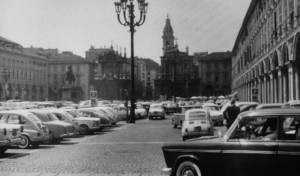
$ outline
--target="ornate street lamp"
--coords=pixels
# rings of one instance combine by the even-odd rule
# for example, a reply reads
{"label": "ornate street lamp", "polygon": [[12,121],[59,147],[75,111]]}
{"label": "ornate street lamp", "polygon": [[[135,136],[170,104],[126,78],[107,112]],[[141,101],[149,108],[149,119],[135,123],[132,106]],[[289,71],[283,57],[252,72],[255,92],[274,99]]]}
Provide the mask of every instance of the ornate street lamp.
{"label": "ornate street lamp", "polygon": [[8,85],[8,80],[10,77],[10,72],[11,74],[10,69],[4,68],[2,72],[2,77],[3,77],[5,81],[5,85],[4,96],[5,100],[7,100],[7,93],[9,88]]}
{"label": "ornate street lamp", "polygon": [[[122,25],[131,27],[130,28],[131,38],[131,106],[130,123],[135,123],[135,109],[134,111],[135,105],[135,88],[134,67],[134,37],[135,27],[144,24],[146,18],[146,14],[148,9],[148,3],[145,2],[145,0],[137,0],[140,13],[140,17],[138,22],[133,21],[135,17],[134,14],[134,6],[133,2],[134,0],[124,0],[120,0],[120,2],[115,2],[115,7],[119,23]],[[123,12],[124,22],[121,21],[120,16],[121,11]],[[128,14],[129,20],[128,22],[127,15],[127,10],[128,8]]]}

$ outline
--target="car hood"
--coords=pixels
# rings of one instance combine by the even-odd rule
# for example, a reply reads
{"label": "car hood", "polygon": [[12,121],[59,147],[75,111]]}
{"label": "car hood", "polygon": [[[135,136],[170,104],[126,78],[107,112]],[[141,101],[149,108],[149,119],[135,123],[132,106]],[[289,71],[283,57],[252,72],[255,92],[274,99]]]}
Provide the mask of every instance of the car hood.
{"label": "car hood", "polygon": [[183,149],[181,150],[191,149],[202,150],[200,149],[207,150],[220,150],[223,143],[223,140],[216,136],[209,136],[205,137],[202,137],[189,140],[185,142],[171,143],[164,143],[162,148],[164,149],[162,150],[174,150],[174,149],[178,150]]}
{"label": "car hood", "polygon": [[213,116],[218,116],[222,114],[220,111],[210,111],[210,115]]}

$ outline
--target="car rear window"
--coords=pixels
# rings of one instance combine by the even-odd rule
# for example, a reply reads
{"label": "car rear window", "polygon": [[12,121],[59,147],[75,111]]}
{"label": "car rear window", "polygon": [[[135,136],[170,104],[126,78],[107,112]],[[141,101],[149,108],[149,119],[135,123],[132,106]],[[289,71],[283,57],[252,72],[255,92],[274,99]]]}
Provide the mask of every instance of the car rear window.
{"label": "car rear window", "polygon": [[195,112],[190,112],[189,115],[189,119],[190,121],[197,120],[206,120],[206,113],[202,111],[197,111]]}

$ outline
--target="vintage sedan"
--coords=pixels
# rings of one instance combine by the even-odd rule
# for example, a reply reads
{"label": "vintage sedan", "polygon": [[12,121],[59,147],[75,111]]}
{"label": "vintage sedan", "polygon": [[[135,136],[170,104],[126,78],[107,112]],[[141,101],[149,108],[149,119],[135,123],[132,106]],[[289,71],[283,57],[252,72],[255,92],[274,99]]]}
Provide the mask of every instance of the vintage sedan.
{"label": "vintage sedan", "polygon": [[63,138],[70,137],[75,135],[75,128],[69,123],[64,122],[59,120],[55,114],[48,109],[31,109],[27,111],[29,111],[36,115],[48,128],[49,130],[49,142],[57,142],[59,143]]}
{"label": "vintage sedan", "polygon": [[100,123],[101,125],[101,123],[99,118],[88,117],[84,117],[75,109],[64,109],[64,111],[65,111],[74,117],[77,121],[79,125],[79,134],[83,135],[90,134],[91,134],[96,131],[100,131],[101,129]]}
{"label": "vintage sedan", "polygon": [[202,108],[202,106],[200,105],[190,105],[186,106],[182,106],[179,108],[181,108],[180,112],[181,110],[181,113],[174,113],[172,116],[172,122],[173,128],[177,128],[177,126],[182,126],[183,122],[185,118],[185,112],[189,110],[190,109]]}
{"label": "vintage sedan", "polygon": [[214,124],[215,125],[219,125],[223,126],[223,124],[224,118],[222,113],[219,108],[219,106],[215,104],[210,103],[208,104],[204,104],[203,103],[202,108],[207,110],[210,111],[210,114],[212,118],[212,120]]}
{"label": "vintage sedan", "polygon": [[23,126],[21,125],[15,124],[11,124],[1,123],[1,119],[0,121],[0,154],[2,154],[7,150],[9,146],[14,145],[18,145],[21,141],[23,137],[22,138]]}
{"label": "vintage sedan", "polygon": [[74,127],[75,131],[75,133],[79,133],[79,124],[75,118],[71,115],[62,109],[58,109],[54,108],[53,109],[49,109],[49,111],[53,113],[58,119],[67,123],[69,123]]}
{"label": "vintage sedan", "polygon": [[182,138],[184,142],[186,139],[204,136],[213,136],[214,134],[214,127],[212,119],[208,110],[202,109],[191,109],[187,111],[186,110],[185,117],[182,127]]}
{"label": "vintage sedan", "polygon": [[22,140],[18,145],[19,148],[27,148],[31,145],[34,147],[38,147],[40,144],[49,139],[49,131],[48,129],[37,116],[30,112],[26,110],[13,110],[9,111],[4,111],[0,112],[1,119],[1,123],[13,124],[17,124],[22,125],[24,129],[22,133]]}
{"label": "vintage sedan", "polygon": [[254,110],[241,113],[223,137],[206,137],[195,139],[182,143],[165,143],[162,148],[167,167],[162,170],[168,175],[181,176],[187,175],[198,176],[203,175],[242,176],[246,176],[261,175],[263,176],[286,175],[292,176],[300,174],[300,109],[280,109]]}
{"label": "vintage sedan", "polygon": [[98,130],[101,130],[105,128],[105,127],[109,127],[111,126],[111,122],[109,118],[105,116],[98,111],[94,109],[88,108],[81,108],[83,109],[78,109],[78,111],[81,115],[82,117],[86,117],[90,118],[91,117],[100,119],[100,129]]}
{"label": "vintage sedan", "polygon": [[159,117],[157,118],[165,119],[165,112],[162,104],[152,104],[151,106],[150,104],[149,115],[149,119],[152,120],[154,120],[152,119]]}

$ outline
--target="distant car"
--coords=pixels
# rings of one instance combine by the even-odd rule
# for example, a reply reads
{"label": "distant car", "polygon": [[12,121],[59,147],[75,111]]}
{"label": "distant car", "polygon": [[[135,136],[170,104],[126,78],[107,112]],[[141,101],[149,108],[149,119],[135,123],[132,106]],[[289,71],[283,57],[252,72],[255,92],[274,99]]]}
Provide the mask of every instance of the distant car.
{"label": "distant car", "polygon": [[105,128],[105,127],[109,127],[111,126],[111,122],[110,119],[99,112],[97,110],[88,108],[81,108],[83,109],[78,109],[78,113],[79,111],[82,117],[86,117],[90,118],[91,117],[100,119],[100,129],[98,130],[101,130]]}
{"label": "distant car", "polygon": [[52,142],[60,142],[63,138],[70,137],[75,135],[75,128],[69,123],[64,122],[59,120],[56,115],[52,112],[46,109],[31,109],[27,111],[34,113],[48,128],[49,130],[49,141]]}
{"label": "distant car", "polygon": [[2,154],[7,150],[9,146],[14,145],[18,145],[21,141],[23,138],[21,133],[23,132],[23,128],[22,125],[16,124],[11,124],[1,123],[1,119],[0,122],[0,154]]}
{"label": "distant car", "polygon": [[202,109],[192,109],[185,112],[185,119],[182,126],[182,138],[184,142],[186,139],[204,136],[213,136],[214,134],[214,127],[212,119],[208,110]]}
{"label": "distant car", "polygon": [[180,113],[180,108],[178,104],[179,103],[173,102],[168,102],[170,103],[166,103],[164,106],[165,113],[168,115],[171,114],[176,113]]}
{"label": "distant car", "polygon": [[12,110],[10,111],[4,111],[0,112],[1,119],[1,123],[14,124],[18,124],[23,126],[22,139],[20,143],[18,145],[19,148],[27,148],[31,145],[35,147],[37,147],[43,142],[49,140],[49,131],[48,129],[37,116],[32,113],[25,110]]}
{"label": "distant car", "polygon": [[155,118],[158,118],[165,119],[165,112],[163,107],[162,104],[152,104],[151,106],[150,104],[149,115],[149,119],[152,120]]}
{"label": "distant car", "polygon": [[75,118],[71,115],[62,109],[58,109],[55,108],[47,110],[51,112],[58,118],[58,119],[67,123],[69,123],[74,127],[75,131],[75,133],[79,133],[79,124]]}
{"label": "distant car", "polygon": [[89,117],[85,117],[81,116],[81,114],[75,109],[64,109],[64,111],[65,111],[71,115],[75,118],[79,125],[79,134],[84,135],[89,134],[87,133],[92,133],[96,131],[100,131],[101,129],[101,123],[99,118]]}
{"label": "distant car", "polygon": [[197,139],[193,139],[183,143],[167,143],[163,144],[162,149],[165,158],[166,166],[162,171],[167,175],[181,176],[188,175],[198,175],[196,176],[206,175],[245,176],[262,175],[262,176],[285,175],[293,176],[300,174],[300,169],[299,165],[300,159],[300,109],[288,109],[279,108],[275,109],[255,110],[245,112],[240,114],[223,137],[205,137]]}
{"label": "distant car", "polygon": [[204,104],[203,103],[202,108],[207,110],[211,112],[210,113],[212,120],[214,124],[214,125],[218,125],[223,126],[224,117],[223,116],[222,112],[220,110],[218,105],[214,104]]}
{"label": "distant car", "polygon": [[199,105],[193,105],[183,106],[179,107],[181,108],[180,113],[175,113],[171,116],[172,120],[172,122],[173,128],[177,128],[177,126],[182,126],[183,122],[185,118],[185,112],[190,109],[197,109],[202,108],[201,104],[197,104]]}
{"label": "distant car", "polygon": [[291,100],[289,101],[284,105],[290,108],[300,108],[300,100]]}

